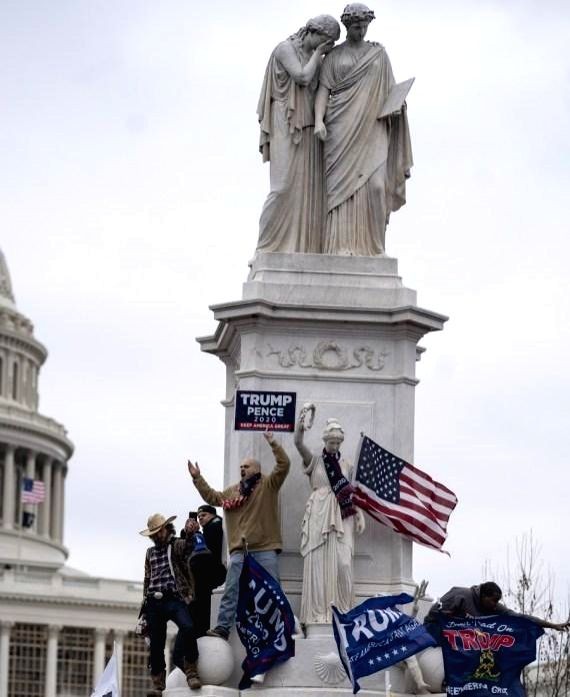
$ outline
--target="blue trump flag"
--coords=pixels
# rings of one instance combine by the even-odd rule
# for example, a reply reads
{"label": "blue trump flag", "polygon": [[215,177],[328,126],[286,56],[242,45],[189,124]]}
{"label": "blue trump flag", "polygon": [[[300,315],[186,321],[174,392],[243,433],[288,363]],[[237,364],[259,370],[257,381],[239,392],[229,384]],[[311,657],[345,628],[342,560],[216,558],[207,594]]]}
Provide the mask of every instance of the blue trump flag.
{"label": "blue trump flag", "polygon": [[431,646],[437,646],[437,642],[419,622],[395,607],[413,602],[413,598],[406,593],[395,596],[375,597],[365,601],[345,614],[340,613],[333,605],[333,629],[340,657],[353,688],[353,694],[360,690],[358,679],[389,667]]}
{"label": "blue trump flag", "polygon": [[488,697],[495,695],[502,697],[526,697],[520,678],[522,668],[536,659],[536,640],[545,632],[540,626],[526,617],[509,615],[501,615],[473,618],[450,617],[441,614],[426,626],[439,639],[443,655],[447,694],[455,696]]}
{"label": "blue trump flag", "polygon": [[239,582],[239,594],[236,621],[236,626],[240,639],[246,650],[246,657],[242,663],[243,675],[238,689],[245,689],[251,686],[253,676],[267,672],[275,665],[285,661],[295,655],[295,646],[292,636],[294,629],[294,616],[289,603],[278,582],[250,555],[246,553]]}

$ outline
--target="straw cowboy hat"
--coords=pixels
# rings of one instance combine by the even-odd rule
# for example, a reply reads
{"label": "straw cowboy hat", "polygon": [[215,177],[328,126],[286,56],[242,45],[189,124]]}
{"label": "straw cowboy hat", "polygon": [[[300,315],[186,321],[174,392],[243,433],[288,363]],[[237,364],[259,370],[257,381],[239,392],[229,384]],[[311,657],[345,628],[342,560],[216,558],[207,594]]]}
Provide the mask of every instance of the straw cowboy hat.
{"label": "straw cowboy hat", "polygon": [[175,520],[177,516],[176,515],[165,518],[161,513],[157,513],[150,515],[147,521],[147,529],[140,531],[140,535],[146,536],[150,536],[155,534],[165,526]]}

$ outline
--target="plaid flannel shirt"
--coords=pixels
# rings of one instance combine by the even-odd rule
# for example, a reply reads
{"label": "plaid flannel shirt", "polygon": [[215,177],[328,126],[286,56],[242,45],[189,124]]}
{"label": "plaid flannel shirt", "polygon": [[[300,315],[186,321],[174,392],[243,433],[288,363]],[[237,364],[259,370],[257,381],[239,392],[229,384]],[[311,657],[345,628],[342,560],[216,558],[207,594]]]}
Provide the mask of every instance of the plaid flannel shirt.
{"label": "plaid flannel shirt", "polygon": [[[189,603],[194,599],[195,593],[195,585],[194,578],[189,565],[189,559],[194,547],[191,535],[185,539],[175,538],[171,538],[168,543],[164,548],[165,551],[169,545],[172,551],[171,556],[171,560],[174,571],[174,576],[175,588],[181,596],[185,602]],[[143,588],[144,600],[150,592],[155,592],[150,589],[152,574],[151,557],[151,553],[155,551],[156,547],[148,547],[145,559],[145,572]],[[170,578],[172,578],[168,564],[167,556],[165,558]]]}
{"label": "plaid flannel shirt", "polygon": [[147,593],[172,591],[176,591],[176,583],[171,571],[168,559],[168,545],[161,545],[150,549],[148,556],[150,567],[150,578]]}

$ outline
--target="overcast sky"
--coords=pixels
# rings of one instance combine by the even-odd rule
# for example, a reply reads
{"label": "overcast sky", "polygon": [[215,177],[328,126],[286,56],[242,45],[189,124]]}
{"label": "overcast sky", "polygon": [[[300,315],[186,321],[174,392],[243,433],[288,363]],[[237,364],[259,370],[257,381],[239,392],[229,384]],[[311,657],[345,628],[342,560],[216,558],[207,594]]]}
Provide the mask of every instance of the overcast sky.
{"label": "overcast sky", "polygon": [[[42,412],[65,424],[77,449],[68,469],[66,533],[71,565],[97,575],[142,579],[145,541],[136,534],[154,511],[181,515],[199,503],[186,472],[186,457],[196,458],[213,484],[222,484],[224,366],[200,351],[194,337],[212,333],[216,326],[207,305],[239,299],[257,239],[258,216],[268,189],[268,169],[257,152],[258,128],[255,111],[266,61],[273,47],[317,13],[340,15],[343,6],[305,0],[236,2],[183,0],[1,0],[0,5],[0,153],[0,243],[10,267],[18,308],[35,322],[36,336],[51,352],[40,379]],[[408,101],[415,163],[405,208],[393,215],[387,234],[387,253],[398,258],[405,285],[417,289],[419,305],[450,316],[444,331],[421,341],[427,349],[418,367],[415,464],[450,486],[461,500],[450,522],[447,547],[452,557],[416,547],[414,576],[430,579],[432,594],[480,581],[486,559],[497,568],[517,536],[532,528],[564,593],[570,579],[568,532],[569,311],[568,260],[570,5],[561,1],[386,0],[372,6],[377,15],[366,37],[386,45],[397,80],[417,77]]]}

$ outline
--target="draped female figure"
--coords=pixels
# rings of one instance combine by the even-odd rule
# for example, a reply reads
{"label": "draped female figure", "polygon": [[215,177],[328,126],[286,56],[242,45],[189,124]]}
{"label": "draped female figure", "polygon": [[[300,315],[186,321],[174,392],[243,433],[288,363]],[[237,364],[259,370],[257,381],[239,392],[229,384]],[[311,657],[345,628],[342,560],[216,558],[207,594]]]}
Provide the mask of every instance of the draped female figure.
{"label": "draped female figure", "polygon": [[314,405],[306,405],[301,411],[295,431],[295,444],[303,460],[303,470],[309,478],[311,489],[302,524],[301,553],[304,561],[300,619],[303,624],[330,624],[332,620],[331,602],[342,612],[347,612],[353,605],[353,563],[354,532],[361,533],[365,525],[363,513],[352,505],[351,464],[341,457],[339,449],[344,439],[344,431],[336,419],[328,419],[323,434],[324,448],[321,454],[313,455],[303,442],[303,434],[306,428],[305,417],[308,408],[314,410]]}
{"label": "draped female figure", "polygon": [[405,183],[413,163],[405,103],[399,112],[380,118],[383,104],[395,83],[390,62],[384,46],[363,40],[374,14],[368,7],[360,3],[346,5],[341,20],[347,29],[347,40],[329,51],[323,63],[315,107],[315,134],[324,141],[325,173],[327,193],[327,210],[324,252],[330,254],[374,256],[385,252],[385,231],[391,213],[405,204]]}
{"label": "draped female figure", "polygon": [[314,137],[314,100],[322,58],[340,36],[340,25],[331,15],[321,15],[308,21],[302,29],[278,45],[271,54],[266,70],[258,106],[258,116],[260,124],[260,150],[264,162],[270,161],[270,191],[261,213],[257,251],[272,252],[299,252],[306,253],[322,251],[322,236],[324,228],[325,204],[322,143]]}

